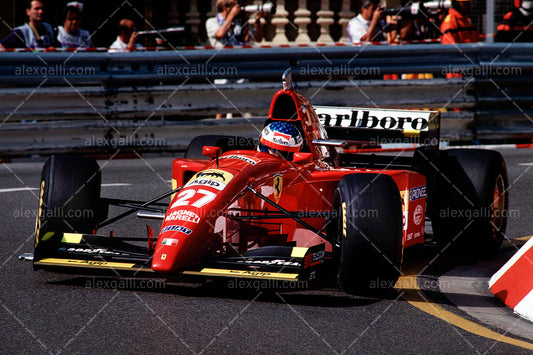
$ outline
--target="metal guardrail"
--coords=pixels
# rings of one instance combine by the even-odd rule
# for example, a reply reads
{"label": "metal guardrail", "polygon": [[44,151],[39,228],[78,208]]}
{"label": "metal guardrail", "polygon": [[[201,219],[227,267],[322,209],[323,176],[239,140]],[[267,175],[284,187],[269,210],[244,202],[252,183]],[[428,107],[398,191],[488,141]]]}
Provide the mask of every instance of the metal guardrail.
{"label": "metal guardrail", "polygon": [[[4,117],[0,126],[0,154],[14,155],[19,146],[31,150],[40,146],[34,135],[47,136],[48,148],[53,149],[55,138],[57,148],[86,149],[90,139],[79,139],[91,131],[93,137],[105,139],[106,132],[138,132],[142,128],[142,136],[165,139],[167,149],[182,149],[188,141],[171,132],[184,129],[183,123],[175,124],[168,120],[163,130],[152,121],[175,116],[183,118],[212,117],[218,112],[245,112],[257,116],[266,116],[272,95],[280,88],[280,74],[291,66],[298,89],[316,105],[357,106],[400,108],[448,108],[442,115],[442,137],[451,141],[516,139],[533,137],[532,111],[533,95],[533,44],[481,44],[454,46],[433,44],[394,46],[339,46],[280,48],[237,48],[218,51],[205,49],[115,54],[100,53],[32,52],[0,53],[0,117]],[[434,73],[437,78],[428,80],[380,80],[385,73]],[[186,124],[192,131],[206,133],[223,129],[225,121],[217,121],[216,126],[193,122]],[[213,81],[218,78],[249,79],[245,84],[216,85]],[[58,120],[84,120],[80,123],[84,129],[67,124],[50,123]],[[444,79],[446,72],[462,72],[463,78]],[[93,120],[94,129],[90,129],[86,120]],[[134,137],[132,146],[140,146]]]}
{"label": "metal guardrail", "polygon": [[[533,71],[533,44],[500,43],[496,44],[479,43],[454,45],[424,44],[414,44],[398,46],[371,45],[367,46],[311,46],[291,48],[237,48],[218,50],[207,49],[122,53],[115,54],[83,52],[10,52],[0,53],[0,85],[7,87],[38,86],[46,79],[45,86],[100,85],[113,87],[122,86],[151,86],[163,84],[182,84],[184,80],[205,83],[206,79],[225,78],[246,78],[256,80],[278,81],[281,72],[292,66],[295,79],[299,81],[314,80],[333,76],[341,78],[353,76],[361,78],[392,73],[441,73],[452,70],[461,70],[481,76],[494,76],[518,68],[524,73]],[[49,72],[45,73],[44,66]]]}
{"label": "metal guardrail", "polygon": [[[0,116],[6,117],[10,116],[10,121],[30,120],[85,119],[89,117],[111,119],[146,119],[151,116],[213,116],[218,112],[249,112],[253,114],[266,116],[273,94],[281,88],[280,80],[268,83],[251,83],[218,85],[212,84],[159,85],[146,87],[124,86],[117,88],[85,86],[53,87],[0,88]],[[460,79],[436,79],[434,80],[396,80],[392,81],[372,80],[309,81],[296,83],[298,90],[311,100],[313,105],[327,105],[411,108],[433,108],[450,107],[473,108],[476,103],[473,84]]]}

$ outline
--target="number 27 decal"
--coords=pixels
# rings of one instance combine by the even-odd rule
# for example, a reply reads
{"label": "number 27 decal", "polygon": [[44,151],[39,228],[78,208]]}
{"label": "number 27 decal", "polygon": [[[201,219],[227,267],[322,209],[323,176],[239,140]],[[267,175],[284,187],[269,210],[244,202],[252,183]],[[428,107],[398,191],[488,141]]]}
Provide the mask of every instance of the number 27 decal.
{"label": "number 27 decal", "polygon": [[200,208],[204,206],[215,199],[216,194],[210,191],[202,189],[195,190],[193,189],[188,189],[181,192],[177,197],[177,199],[171,207],[172,208],[180,206],[190,205],[194,207]]}

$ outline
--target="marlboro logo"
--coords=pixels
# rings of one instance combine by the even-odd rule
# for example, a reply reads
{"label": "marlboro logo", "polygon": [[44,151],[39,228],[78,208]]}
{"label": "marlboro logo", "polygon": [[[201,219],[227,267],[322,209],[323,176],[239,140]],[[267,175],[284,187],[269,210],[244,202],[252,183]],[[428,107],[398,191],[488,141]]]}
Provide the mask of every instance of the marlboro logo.
{"label": "marlboro logo", "polygon": [[289,140],[290,142],[291,136],[289,134],[285,134],[280,132],[275,131],[273,137],[276,138],[280,138],[288,142]]}
{"label": "marlboro logo", "polygon": [[322,124],[326,127],[351,128],[392,130],[413,131],[429,131],[429,119],[434,112],[428,111],[394,110],[377,110],[333,107],[316,107],[315,110]]}

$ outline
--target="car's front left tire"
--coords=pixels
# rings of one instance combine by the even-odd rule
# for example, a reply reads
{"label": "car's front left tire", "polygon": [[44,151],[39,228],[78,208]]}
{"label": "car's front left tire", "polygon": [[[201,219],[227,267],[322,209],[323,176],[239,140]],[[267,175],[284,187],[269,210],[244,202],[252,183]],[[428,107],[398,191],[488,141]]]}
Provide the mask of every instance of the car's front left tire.
{"label": "car's front left tire", "polygon": [[377,294],[393,288],[399,277],[403,253],[402,236],[402,220],[401,199],[398,187],[390,176],[381,174],[360,173],[344,176],[339,183],[335,192],[332,225],[329,231],[335,233],[340,244],[340,259],[337,278],[342,290],[352,294]]}

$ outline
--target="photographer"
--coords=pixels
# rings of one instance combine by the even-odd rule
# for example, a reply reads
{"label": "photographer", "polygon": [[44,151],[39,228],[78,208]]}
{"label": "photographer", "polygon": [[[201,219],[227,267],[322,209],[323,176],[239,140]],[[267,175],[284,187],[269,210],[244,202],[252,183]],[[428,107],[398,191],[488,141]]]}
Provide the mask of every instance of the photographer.
{"label": "photographer", "polygon": [[216,4],[218,13],[216,17],[210,18],[206,21],[206,29],[210,44],[216,48],[221,48],[227,45],[240,46],[249,42],[252,37],[257,42],[262,41],[262,26],[260,21],[262,13],[255,13],[255,31],[250,27],[246,12],[242,11],[240,4],[237,0],[217,0]]}
{"label": "photographer", "polygon": [[372,41],[383,41],[385,38],[383,32],[383,26],[381,21],[383,9],[379,5],[381,0],[363,0],[361,8],[361,13],[349,21],[347,28],[348,37],[352,43],[356,43]]}
{"label": "photographer", "polygon": [[108,50],[109,53],[119,53],[130,52],[136,50],[142,50],[145,48],[137,43],[138,37],[138,33],[136,29],[133,21],[129,19],[122,19],[119,23],[118,30],[119,28],[119,35],[116,39],[111,45]]}

